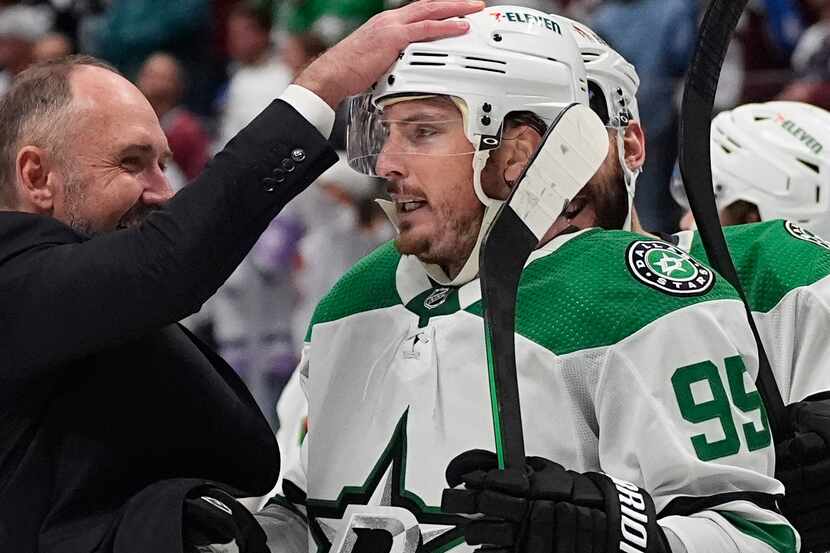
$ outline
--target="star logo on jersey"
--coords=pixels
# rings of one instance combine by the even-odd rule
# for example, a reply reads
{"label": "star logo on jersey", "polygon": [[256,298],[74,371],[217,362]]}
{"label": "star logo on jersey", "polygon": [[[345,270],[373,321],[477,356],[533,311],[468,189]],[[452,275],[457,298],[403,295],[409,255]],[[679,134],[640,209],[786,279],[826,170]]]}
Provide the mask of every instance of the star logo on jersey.
{"label": "star logo on jersey", "polygon": [[785,225],[785,229],[795,238],[815,244],[826,249],[830,250],[830,242],[822,238],[808,230],[803,228],[796,224],[786,220]]}
{"label": "star logo on jersey", "polygon": [[628,269],[636,279],[647,285],[670,295],[685,296],[694,296],[704,294],[714,286],[715,280],[715,273],[704,266],[682,250],[672,245],[659,241],[636,241],[629,246],[626,253]]}
{"label": "star logo on jersey", "polygon": [[343,487],[336,500],[307,499],[309,527],[316,544],[318,553],[443,553],[463,543],[463,525],[467,520],[461,516],[444,514],[439,507],[429,506],[414,493],[406,489],[406,441],[407,411],[402,416],[389,443],[362,485]]}

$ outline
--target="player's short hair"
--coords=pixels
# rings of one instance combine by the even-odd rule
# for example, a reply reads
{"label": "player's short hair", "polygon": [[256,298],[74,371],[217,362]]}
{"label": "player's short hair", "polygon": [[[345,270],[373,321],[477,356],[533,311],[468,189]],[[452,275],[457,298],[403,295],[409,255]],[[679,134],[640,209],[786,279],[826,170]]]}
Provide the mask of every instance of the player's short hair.
{"label": "player's short hair", "polygon": [[36,64],[23,71],[16,77],[8,91],[0,99],[0,207],[13,208],[17,203],[15,166],[18,150],[25,144],[35,145],[46,149],[59,158],[63,156],[63,147],[72,95],[69,78],[73,70],[81,65],[99,67],[120,75],[114,67],[94,57],[85,55],[73,55]]}

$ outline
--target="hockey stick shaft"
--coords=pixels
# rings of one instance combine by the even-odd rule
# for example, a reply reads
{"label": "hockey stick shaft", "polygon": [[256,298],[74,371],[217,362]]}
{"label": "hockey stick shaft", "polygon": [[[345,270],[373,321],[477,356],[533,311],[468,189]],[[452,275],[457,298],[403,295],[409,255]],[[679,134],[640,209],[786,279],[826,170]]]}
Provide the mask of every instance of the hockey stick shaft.
{"label": "hockey stick shaft", "polygon": [[703,244],[713,268],[735,287],[744,303],[749,324],[758,347],[759,363],[757,386],[766,406],[772,432],[778,440],[792,434],[784,403],[775,379],[743,288],[732,260],[719,221],[712,183],[710,147],[711,117],[721,69],[732,34],[748,0],[712,0],[701,23],[697,46],[688,74],[683,96],[680,131],[680,166],[684,184]]}
{"label": "hockey stick shaft", "polygon": [[487,358],[494,432],[498,459],[500,468],[513,468],[525,465],[525,455],[515,350],[516,314],[519,284],[526,261],[566,205],[598,169],[608,150],[608,135],[601,121],[587,106],[574,104],[566,108],[553,123],[543,138],[540,146],[487,231],[481,249],[480,272]]}

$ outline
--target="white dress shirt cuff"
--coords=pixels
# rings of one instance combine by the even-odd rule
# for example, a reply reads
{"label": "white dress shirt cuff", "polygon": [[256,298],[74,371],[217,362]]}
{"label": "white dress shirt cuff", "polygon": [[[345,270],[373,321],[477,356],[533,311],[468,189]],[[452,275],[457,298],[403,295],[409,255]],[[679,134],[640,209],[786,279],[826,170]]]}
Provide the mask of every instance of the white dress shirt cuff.
{"label": "white dress shirt cuff", "polygon": [[329,138],[333,128],[335,120],[335,112],[328,104],[311,91],[299,85],[294,84],[290,84],[278,98],[289,104],[301,115],[315,127],[325,138]]}

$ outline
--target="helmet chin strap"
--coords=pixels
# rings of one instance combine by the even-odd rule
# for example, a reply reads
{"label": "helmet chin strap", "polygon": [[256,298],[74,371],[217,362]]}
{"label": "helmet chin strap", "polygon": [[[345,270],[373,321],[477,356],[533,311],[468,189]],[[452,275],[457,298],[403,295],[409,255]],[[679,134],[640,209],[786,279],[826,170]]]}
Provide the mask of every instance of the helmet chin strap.
{"label": "helmet chin strap", "polygon": [[[478,276],[479,268],[479,253],[485,233],[494,219],[504,201],[491,198],[484,193],[481,181],[481,174],[489,158],[490,150],[482,150],[478,147],[472,159],[473,171],[473,185],[477,198],[485,207],[484,213],[475,244],[463,267],[454,278],[450,278],[440,265],[421,262],[428,276],[437,283],[444,286],[460,286],[469,282]],[[377,202],[397,230],[399,228],[396,208],[394,202],[378,199]],[[482,138],[478,138],[480,148]]]}
{"label": "helmet chin strap", "polygon": [[642,167],[635,170],[630,169],[625,159],[625,149],[624,147],[625,127],[617,127],[615,140],[619,163],[623,173],[628,199],[628,211],[622,229],[628,231],[632,231],[632,225],[633,205],[637,178],[642,171]]}

